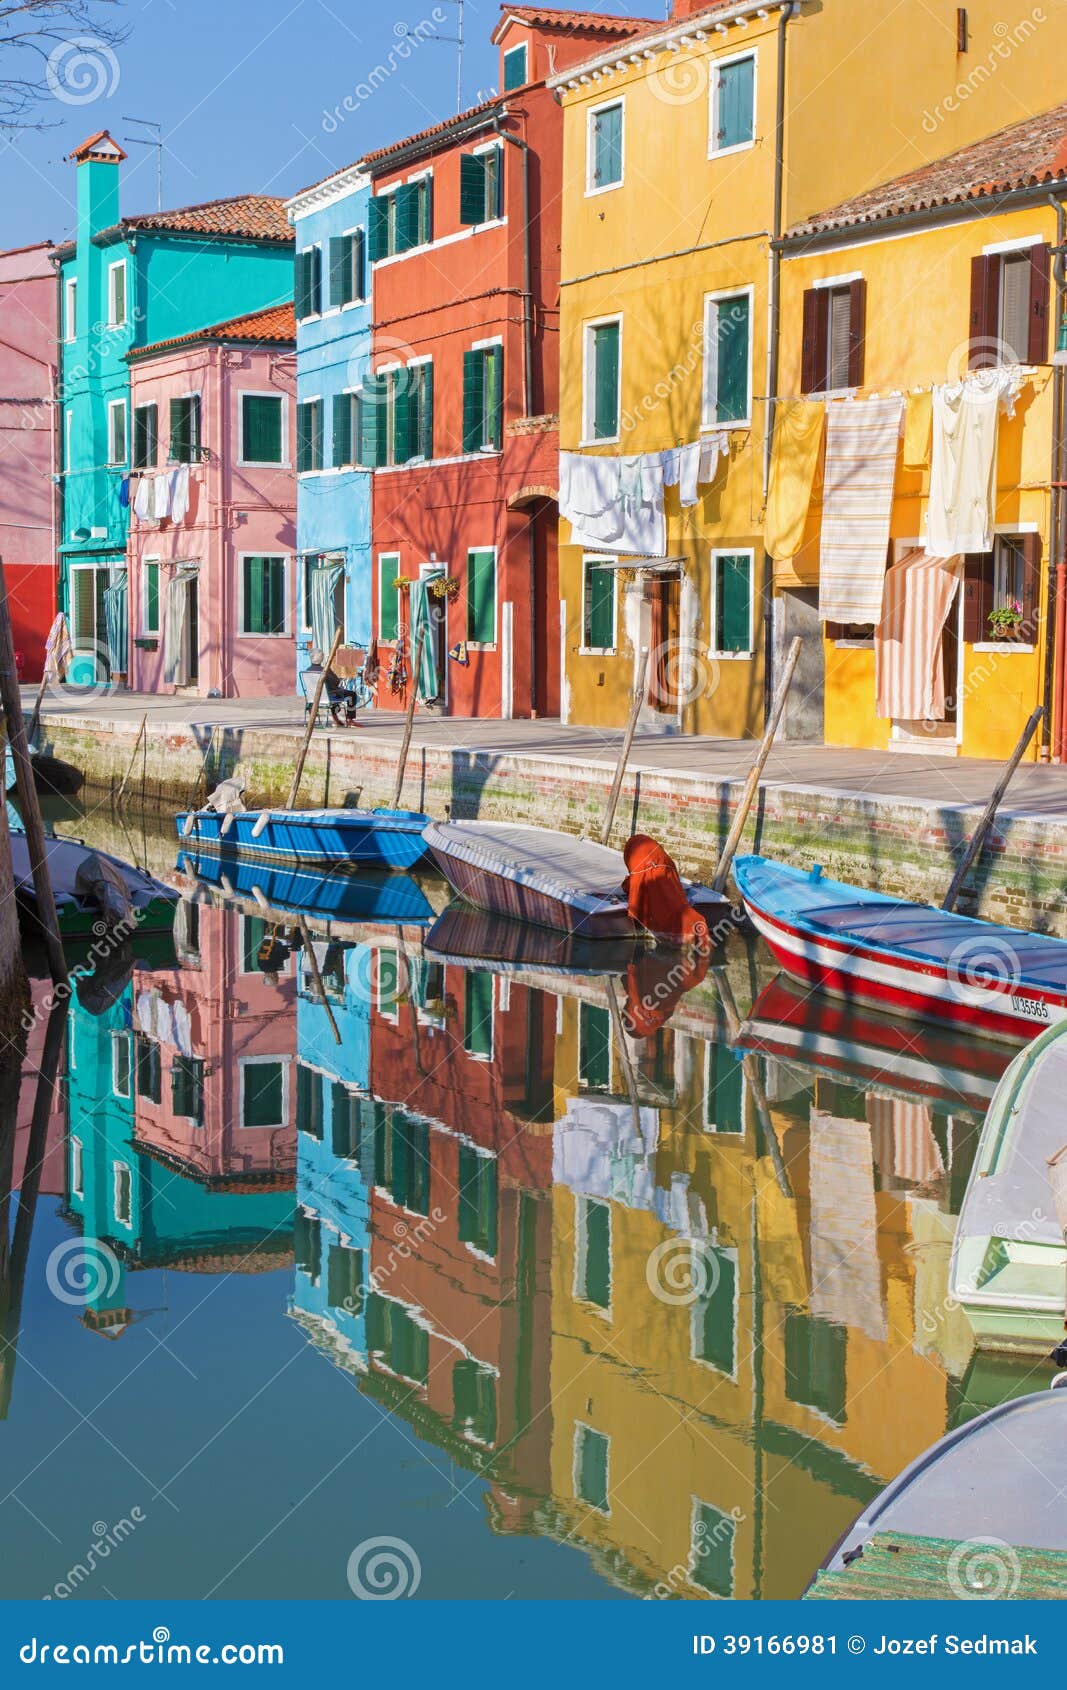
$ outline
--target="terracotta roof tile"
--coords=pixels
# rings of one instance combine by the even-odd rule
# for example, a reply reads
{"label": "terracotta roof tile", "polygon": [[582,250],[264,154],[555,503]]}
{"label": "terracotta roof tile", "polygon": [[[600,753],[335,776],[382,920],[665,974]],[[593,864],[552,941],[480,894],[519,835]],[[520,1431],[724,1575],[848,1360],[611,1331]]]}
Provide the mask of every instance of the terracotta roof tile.
{"label": "terracotta roof tile", "polygon": [[137,229],[193,233],[290,242],[294,238],[285,213],[285,202],[282,198],[258,194],[245,194],[186,207],[122,218],[122,226]]}
{"label": "terracotta roof tile", "polygon": [[1067,102],[1041,114],[1024,120],[956,152],[870,190],[791,228],[784,237],[788,241],[879,222],[896,216],[958,205],[1062,179],[1067,173]]}
{"label": "terracotta roof tile", "polygon": [[[610,36],[631,36],[648,28],[653,20],[621,16],[607,13],[550,7],[509,5],[503,0],[500,19],[493,33],[492,40],[496,42],[505,23],[512,20],[566,33],[581,33]],[[655,27],[663,27],[663,20],[659,20]],[[716,0],[717,5],[726,0]]]}
{"label": "terracotta roof tile", "polygon": [[132,348],[129,357],[136,359],[185,344],[210,341],[245,342],[260,344],[296,345],[296,325],[293,302],[285,302],[145,346]]}
{"label": "terracotta roof tile", "polygon": [[484,114],[487,117],[504,106],[505,96],[497,95],[465,111],[365,155],[365,163],[369,166],[379,163],[400,152],[428,141],[439,135],[443,136],[454,129],[461,130]]}

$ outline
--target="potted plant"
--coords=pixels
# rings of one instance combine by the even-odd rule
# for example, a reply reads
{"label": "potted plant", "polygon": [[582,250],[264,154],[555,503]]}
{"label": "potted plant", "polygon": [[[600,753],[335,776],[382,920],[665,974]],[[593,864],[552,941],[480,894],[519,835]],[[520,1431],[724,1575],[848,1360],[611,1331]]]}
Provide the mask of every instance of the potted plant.
{"label": "potted plant", "polygon": [[1011,600],[990,612],[987,619],[991,637],[996,640],[1011,640],[1017,638],[1022,623],[1023,615],[1022,604],[1017,600]]}

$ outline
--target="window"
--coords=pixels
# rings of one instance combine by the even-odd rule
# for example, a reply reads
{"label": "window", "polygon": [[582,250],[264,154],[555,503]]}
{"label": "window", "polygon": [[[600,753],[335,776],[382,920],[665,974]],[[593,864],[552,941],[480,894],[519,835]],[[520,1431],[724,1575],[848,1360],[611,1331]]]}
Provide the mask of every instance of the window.
{"label": "window", "polygon": [[110,328],[125,325],[127,314],[127,299],[126,264],[123,259],[108,266],[108,323]]}
{"label": "window", "polygon": [[331,1088],[331,1143],[334,1156],[359,1163],[361,1144],[360,1126],[361,1122],[360,1097],[352,1092],[339,1080],[333,1080]]}
{"label": "window", "polygon": [[752,632],[753,610],[752,598],[754,553],[750,551],[731,553],[712,551],[711,557],[712,625],[711,651],[718,655],[750,655],[752,651]]}
{"label": "window", "polygon": [[502,444],[502,382],[503,344],[497,343],[473,348],[464,352],[463,367],[463,452],[474,453],[486,450],[500,451]]}
{"label": "window", "polygon": [[429,1374],[429,1333],[402,1305],[372,1291],[366,1297],[367,1348],[370,1353],[380,1358],[390,1371],[416,1384],[426,1384]]}
{"label": "window", "polygon": [[496,636],[496,551],[488,548],[468,551],[466,571],[466,639],[473,644],[493,644]]}
{"label": "window", "polygon": [[483,1445],[490,1446],[495,1442],[497,1427],[496,1394],[496,1377],[491,1370],[478,1364],[473,1358],[464,1357],[453,1365],[453,1427],[464,1437]]}
{"label": "window", "polygon": [[969,367],[984,368],[1017,363],[1042,365],[1048,357],[1051,248],[1036,242],[1024,248],[980,255],[972,260]]}
{"label": "window", "polygon": [[846,1362],[848,1338],[846,1329],[829,1321],[815,1318],[797,1309],[786,1309],[784,1338],[786,1394],[791,1402],[814,1409],[840,1425],[846,1421]]}
{"label": "window", "polygon": [[427,359],[412,362],[405,366],[380,371],[366,379],[360,396],[361,424],[360,459],[365,467],[399,466],[414,460],[430,460],[433,455],[433,364]]}
{"label": "window", "polygon": [[581,1423],[577,1423],[575,1429],[574,1454],[574,1487],[576,1496],[585,1503],[603,1513],[609,1513],[609,1488],[608,1484],[610,1441],[606,1435]]}
{"label": "window", "polygon": [[331,1244],[328,1249],[327,1264],[327,1301],[330,1307],[352,1313],[361,1313],[363,1302],[364,1255],[361,1250],[339,1244]]}
{"label": "window", "polygon": [[427,173],[373,198],[370,203],[368,241],[370,259],[374,262],[403,253],[433,241],[433,173]]}
{"label": "window", "polygon": [[619,436],[621,404],[620,384],[621,364],[620,354],[621,319],[586,325],[585,336],[583,424],[585,439],[590,442],[615,440]]}
{"label": "window", "polygon": [[582,644],[585,651],[611,651],[615,648],[617,607],[616,602],[616,571],[596,558],[585,558],[583,565],[583,603]]}
{"label": "window", "polygon": [[84,1197],[84,1154],[82,1141],[75,1137],[71,1137],[71,1156],[70,1171],[71,1193],[74,1197],[80,1198]]}
{"label": "window", "polygon": [[803,303],[802,387],[805,393],[831,392],[863,386],[865,359],[866,284],[862,278],[849,278],[805,291]]}
{"label": "window", "polygon": [[321,1143],[324,1135],[323,1079],[320,1073],[302,1063],[298,1063],[296,1073],[296,1128]]}
{"label": "window", "polygon": [[65,280],[64,287],[64,339],[68,342],[75,341],[77,333],[77,280],[74,276]]}
{"label": "window", "polygon": [[624,105],[621,100],[591,110],[588,115],[587,194],[594,194],[620,185],[623,179]]}
{"label": "window", "polygon": [[465,975],[464,1049],[470,1054],[485,1060],[491,1059],[493,1049],[494,976],[490,973],[470,968]]}
{"label": "window", "polygon": [[394,1203],[412,1212],[424,1215],[429,1214],[430,1176],[430,1129],[427,1121],[398,1110],[393,1112],[390,1119],[387,1144],[387,1165],[383,1167],[381,1183],[387,1187]]}
{"label": "window", "polygon": [[284,436],[284,398],[280,395],[242,393],[240,403],[240,462],[248,464],[267,464],[282,465],[286,459]]}
{"label": "window", "polygon": [[245,556],[242,560],[242,600],[241,631],[243,635],[284,636],[287,632],[287,559],[283,556]]}
{"label": "window", "polygon": [[736,1255],[699,1240],[692,1243],[693,1259],[691,1283],[700,1292],[691,1306],[691,1347],[693,1358],[709,1365],[728,1377],[733,1377],[736,1363],[737,1271]]}
{"label": "window", "polygon": [[133,442],[132,465],[133,469],[147,469],[156,467],[158,456],[158,406],[153,402],[135,406],[133,412]]}
{"label": "window", "polygon": [[332,463],[334,468],[346,468],[354,466],[357,460],[357,446],[362,436],[362,423],[359,396],[349,391],[333,395],[332,408]]}
{"label": "window", "polygon": [[320,314],[322,309],[322,252],[320,246],[310,246],[296,255],[294,284],[295,288],[295,316],[299,322]]}
{"label": "window", "polygon": [[283,1059],[263,1058],[246,1058],[240,1063],[241,1079],[241,1125],[247,1128],[270,1128],[285,1126],[285,1099],[284,1095],[286,1064]]}
{"label": "window", "polygon": [[[1009,637],[1027,644],[1036,643],[1036,620],[1042,552],[1041,536],[1037,533],[1011,534],[996,534],[992,553],[967,555],[964,570],[963,637],[965,642],[973,645]],[[996,611],[1011,610],[1018,609],[1017,629],[999,629],[988,620]]]}
{"label": "window", "polygon": [[578,1078],[583,1089],[610,1092],[612,1047],[610,1017],[608,1010],[600,1006],[583,1002],[579,1007]]}
{"label": "window", "polygon": [[321,1221],[298,1206],[294,1218],[294,1266],[315,1285],[319,1283],[321,1259]]}
{"label": "window", "polygon": [[200,419],[200,394],[195,394],[172,399],[169,405],[169,424],[170,432],[169,461],[176,463],[193,463],[199,460],[201,442]]}
{"label": "window", "polygon": [[399,590],[393,585],[400,575],[400,554],[381,554],[378,563],[378,637],[383,643],[391,644],[397,640],[399,631]]}
{"label": "window", "polygon": [[115,1221],[128,1227],[131,1223],[132,1201],[132,1185],[130,1168],[126,1164],[117,1161],[112,1164],[113,1174],[113,1206]]}
{"label": "window", "polygon": [[755,83],[756,59],[754,54],[747,54],[738,58],[716,63],[711,78],[711,98],[709,156],[723,154],[752,145],[755,137]]}
{"label": "window", "polygon": [[578,1196],[576,1200],[576,1262],[575,1295],[580,1299],[604,1311],[610,1310],[612,1275],[611,1213],[608,1204],[597,1199]]}
{"label": "window", "polygon": [[703,425],[710,428],[726,425],[748,424],[751,411],[751,289],[740,293],[707,297],[705,308]]}
{"label": "window", "polygon": [[323,406],[319,398],[297,404],[297,473],[306,473],[321,470],[323,466]]}
{"label": "window", "polygon": [[107,410],[108,430],[107,436],[108,444],[108,463],[112,465],[120,465],[125,463],[127,454],[127,415],[125,399],[108,402]]}
{"label": "window", "polygon": [[72,466],[73,413],[72,408],[67,408],[64,413],[64,433],[63,466],[68,472]]}
{"label": "window", "polygon": [[162,1072],[160,1044],[142,1034],[137,1036],[136,1049],[136,1073],[137,1093],[139,1097],[158,1105],[162,1097]]}
{"label": "window", "polygon": [[364,230],[358,229],[331,238],[329,244],[329,300],[331,308],[338,308],[366,299],[366,246]]}
{"label": "window", "polygon": [[487,1257],[495,1257],[497,1248],[498,1174],[497,1157],[461,1142],[458,1159],[458,1235],[460,1240]]}
{"label": "window", "polygon": [[694,1509],[690,1573],[692,1582],[712,1595],[728,1599],[734,1593],[734,1545],[737,1520],[711,1505],[696,1501]]}
{"label": "window", "polygon": [[525,85],[528,79],[528,44],[524,42],[504,52],[502,59],[503,77],[502,75],[503,92],[507,93]]}
{"label": "window", "polygon": [[742,1135],[744,1130],[743,1106],[744,1092],[744,1068],[729,1045],[710,1042],[706,1047],[705,1126],[716,1134]]}
{"label": "window", "polygon": [[171,1079],[172,1107],[176,1117],[193,1120],[197,1125],[203,1125],[204,1095],[203,1091],[204,1065],[202,1059],[176,1054],[172,1060]]}
{"label": "window", "polygon": [[498,142],[474,152],[460,155],[460,209],[459,220],[462,226],[478,226],[498,220],[503,216],[503,143]]}

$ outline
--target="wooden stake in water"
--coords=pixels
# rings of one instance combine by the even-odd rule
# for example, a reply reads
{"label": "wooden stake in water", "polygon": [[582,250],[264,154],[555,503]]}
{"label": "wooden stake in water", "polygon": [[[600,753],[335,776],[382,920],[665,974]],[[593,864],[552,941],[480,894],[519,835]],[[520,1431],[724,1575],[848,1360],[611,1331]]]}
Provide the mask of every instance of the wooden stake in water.
{"label": "wooden stake in water", "polygon": [[731,866],[741,840],[751,807],[758,793],[761,777],[770,753],[794,676],[802,647],[802,640],[797,636],[792,642],[773,702],[757,757],[750,772],[733,822],[721,854],[712,886],[713,891],[720,894],[724,892]]}
{"label": "wooden stake in water", "polygon": [[145,711],[135,741],[130,761],[116,797],[116,806],[120,808],[129,777],[132,772],[136,758],[142,739],[146,741],[147,713]]}
{"label": "wooden stake in water", "polygon": [[418,678],[426,632],[425,625],[419,627],[412,658],[411,689],[407,704],[404,729],[391,808],[399,809],[413,729],[413,719],[418,689]]}
{"label": "wooden stake in water", "polygon": [[1014,750],[987,804],[979,823],[966,848],[941,907],[945,912],[952,912],[968,875],[983,848],[1009,784],[1044,714],[1043,707],[1038,706],[1032,713]]}
{"label": "wooden stake in water", "polygon": [[20,808],[25,830],[38,916],[43,931],[53,984],[59,985],[66,982],[68,975],[50,876],[44,832],[30,758],[17,675],[11,620],[2,559],[0,559],[0,699],[6,719]]}
{"label": "wooden stake in water", "polygon": [[649,647],[643,647],[640,651],[637,676],[633,693],[630,714],[613,782],[601,835],[601,844],[608,844],[618,805],[625,771],[630,755],[640,714],[645,698],[646,679],[650,655]]}
{"label": "wooden stake in water", "polygon": [[336,632],[327,658],[320,673],[314,692],[308,715],[303,743],[297,761],[288,797],[284,808],[291,811],[295,806],[308,750],[317,719],[319,706],[324,685],[334,657],[342,639],[342,631],[339,627]]}

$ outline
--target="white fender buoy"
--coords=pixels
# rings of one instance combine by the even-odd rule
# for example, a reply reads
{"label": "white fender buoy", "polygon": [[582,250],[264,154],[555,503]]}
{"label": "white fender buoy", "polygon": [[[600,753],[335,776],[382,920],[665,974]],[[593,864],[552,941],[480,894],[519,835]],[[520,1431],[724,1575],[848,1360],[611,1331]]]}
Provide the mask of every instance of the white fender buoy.
{"label": "white fender buoy", "polygon": [[220,837],[225,837],[231,829],[236,814],[232,811],[228,811],[223,818],[220,829]]}
{"label": "white fender buoy", "polygon": [[251,830],[251,836],[254,840],[259,838],[271,819],[271,810],[263,810],[258,817]]}
{"label": "white fender buoy", "polygon": [[198,817],[198,813],[192,811],[187,814],[182,831],[182,838],[188,838],[192,834],[197,825]]}

